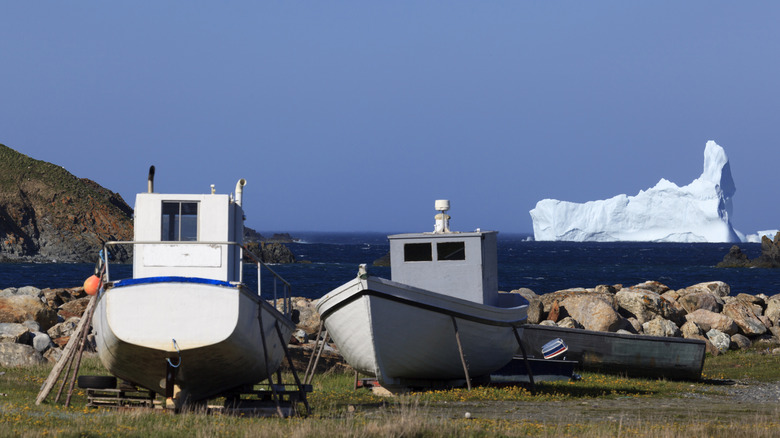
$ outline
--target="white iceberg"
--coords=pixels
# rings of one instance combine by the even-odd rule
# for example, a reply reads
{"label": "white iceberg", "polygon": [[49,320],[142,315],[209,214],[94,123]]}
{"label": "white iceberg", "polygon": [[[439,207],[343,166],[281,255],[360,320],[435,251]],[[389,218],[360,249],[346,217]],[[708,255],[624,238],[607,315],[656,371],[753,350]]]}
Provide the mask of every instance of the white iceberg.
{"label": "white iceberg", "polygon": [[637,241],[666,242],[741,242],[745,237],[733,228],[730,222],[732,211],[732,198],[736,190],[727,156],[723,148],[712,141],[707,141],[704,153],[704,168],[701,176],[682,188],[665,179],[661,179],[654,187],[640,192],[635,196],[619,195],[609,199],[578,203],[549,199],[540,200],[530,212],[533,221],[534,237],[537,241]]}

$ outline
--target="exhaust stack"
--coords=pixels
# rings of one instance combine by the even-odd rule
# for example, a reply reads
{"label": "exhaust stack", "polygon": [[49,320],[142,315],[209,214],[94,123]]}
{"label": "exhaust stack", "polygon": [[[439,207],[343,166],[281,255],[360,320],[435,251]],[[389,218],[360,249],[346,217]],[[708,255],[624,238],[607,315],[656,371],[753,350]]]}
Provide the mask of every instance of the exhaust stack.
{"label": "exhaust stack", "polygon": [[246,180],[242,178],[237,182],[235,190],[235,203],[240,206],[242,206],[243,188],[246,184]]}
{"label": "exhaust stack", "polygon": [[149,169],[148,178],[148,193],[153,193],[154,191],[154,180],[155,168],[153,164]]}

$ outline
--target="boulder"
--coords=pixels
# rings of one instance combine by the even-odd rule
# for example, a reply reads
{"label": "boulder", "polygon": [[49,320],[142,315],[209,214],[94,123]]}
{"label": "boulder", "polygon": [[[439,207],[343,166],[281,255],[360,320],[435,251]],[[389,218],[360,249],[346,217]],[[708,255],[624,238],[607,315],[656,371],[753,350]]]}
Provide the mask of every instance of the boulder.
{"label": "boulder", "polygon": [[768,298],[766,302],[766,308],[764,314],[771,321],[772,325],[776,326],[780,325],[780,294],[776,294]]}
{"label": "boulder", "polygon": [[736,334],[731,336],[730,341],[731,339],[730,349],[746,349],[750,347],[752,343],[747,337],[741,334]]}
{"label": "boulder", "polygon": [[62,318],[66,320],[72,317],[81,317],[90,301],[91,297],[87,296],[85,297],[76,299],[65,303],[59,307],[58,313]]}
{"label": "boulder", "polygon": [[29,328],[28,328],[22,324],[16,323],[0,323],[0,343],[11,343],[30,344],[32,338],[32,334]]}
{"label": "boulder", "polygon": [[656,293],[660,295],[670,290],[669,287],[657,281],[646,281],[646,282],[638,284],[632,287],[635,289],[641,289]]}
{"label": "boulder", "polygon": [[509,293],[517,293],[524,297],[529,303],[527,313],[527,322],[531,324],[538,324],[542,319],[542,314],[543,306],[540,297],[530,289],[526,288],[522,288],[515,290],[513,290]]}
{"label": "boulder", "polygon": [[687,313],[691,313],[697,310],[702,309],[717,313],[721,312],[724,302],[721,297],[709,291],[696,291],[682,295],[677,301],[685,310]]}
{"label": "boulder", "polygon": [[620,290],[622,289],[622,285],[617,284],[619,285],[597,285],[594,290],[597,293],[603,293],[614,294]]}
{"label": "boulder", "polygon": [[721,281],[714,281],[710,282],[705,282],[690,286],[684,289],[677,291],[681,296],[689,293],[698,292],[709,292],[714,294],[722,298],[728,296],[730,293],[730,289],[729,285]]}
{"label": "boulder", "polygon": [[755,314],[751,305],[740,300],[736,300],[726,304],[725,303],[722,314],[731,318],[746,336],[756,336],[766,333],[767,328],[759,319]]}
{"label": "boulder", "polygon": [[63,350],[58,348],[48,348],[43,354],[43,358],[52,363],[56,363],[61,359]]}
{"label": "boulder", "polygon": [[721,331],[716,329],[712,329],[707,331],[706,335],[713,345],[717,348],[720,353],[724,353],[728,351],[730,347],[730,336]]}
{"label": "boulder", "polygon": [[557,322],[557,326],[559,327],[577,329],[582,329],[583,327],[580,323],[570,316],[569,316]]}
{"label": "boulder", "polygon": [[585,329],[599,331],[615,331],[623,326],[623,319],[612,306],[597,294],[577,294],[566,297],[561,303],[568,314],[583,325]]}
{"label": "boulder", "polygon": [[685,316],[686,320],[695,322],[705,333],[712,329],[715,329],[730,335],[736,334],[739,330],[733,319],[725,315],[702,309],[699,309]]}
{"label": "boulder", "polygon": [[625,288],[615,294],[617,304],[622,313],[628,317],[633,316],[642,324],[658,317],[663,317],[662,302],[659,294],[647,290],[630,288]]}
{"label": "boulder", "polygon": [[0,343],[0,367],[16,367],[38,365],[46,362],[42,355],[29,345],[14,343]]}
{"label": "boulder", "polygon": [[629,331],[633,331],[633,333],[638,334],[642,333],[643,331],[642,324],[634,317],[630,317],[626,319],[626,324],[625,329]]}
{"label": "boulder", "polygon": [[[543,306],[543,311],[545,315],[550,312],[551,309],[554,302],[562,303],[566,299],[570,297],[585,296],[587,297],[600,299],[614,308],[617,309],[615,305],[614,295],[607,292],[597,292],[593,289],[577,288],[561,290],[550,293],[544,294],[540,296]],[[560,316],[562,317],[568,316],[564,314]]]}
{"label": "boulder", "polygon": [[38,332],[41,330],[40,326],[41,325],[36,322],[31,320],[27,320],[21,324],[28,328],[31,332]]}
{"label": "boulder", "polygon": [[52,341],[50,337],[45,333],[37,332],[32,334],[34,335],[32,345],[38,353],[44,353],[48,349],[55,345]]}
{"label": "boulder", "polygon": [[681,337],[682,335],[676,324],[661,317],[657,317],[652,320],[642,324],[644,335],[670,337]]}
{"label": "boulder", "polygon": [[76,299],[87,297],[87,295],[83,287],[77,287],[75,288],[55,288],[53,289],[49,288],[42,290],[44,298],[49,305],[54,308],[58,308],[64,304],[73,300]]}
{"label": "boulder", "polygon": [[[316,305],[318,300],[314,300],[303,297],[291,297],[292,311],[292,319],[298,328],[303,330],[309,334],[315,334],[319,331],[320,319],[319,313],[316,310]],[[277,305],[277,309],[282,312],[282,303],[280,299]],[[268,302],[273,305],[273,299]]]}
{"label": "boulder", "polygon": [[5,297],[0,297],[0,322],[13,323],[22,323],[28,320],[32,320],[38,323],[44,330],[50,328],[56,323],[57,315],[54,309],[42,302],[40,298],[29,295],[16,295]]}
{"label": "boulder", "polygon": [[704,332],[698,324],[693,321],[686,321],[680,328],[681,333],[684,338],[697,338],[704,335]]}
{"label": "boulder", "polygon": [[720,354],[720,352],[713,344],[706,335],[698,335],[694,336],[690,339],[697,339],[701,340],[705,342],[705,353],[708,353],[714,356],[716,356]]}
{"label": "boulder", "polygon": [[752,295],[744,293],[738,293],[736,298],[748,303],[762,307],[766,307],[766,303],[763,298],[757,295]]}
{"label": "boulder", "polygon": [[61,323],[59,323],[47,330],[47,333],[51,339],[56,340],[62,338],[70,337],[76,329],[80,320],[80,317],[71,317]]}

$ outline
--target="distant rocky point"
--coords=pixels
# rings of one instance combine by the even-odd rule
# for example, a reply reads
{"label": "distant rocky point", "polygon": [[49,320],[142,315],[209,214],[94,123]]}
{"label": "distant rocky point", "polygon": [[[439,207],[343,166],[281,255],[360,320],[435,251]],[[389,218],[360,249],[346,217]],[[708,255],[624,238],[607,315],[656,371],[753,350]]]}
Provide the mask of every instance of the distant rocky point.
{"label": "distant rocky point", "polygon": [[[95,262],[104,243],[113,240],[133,240],[132,209],[119,194],[109,191],[93,181],[76,177],[60,166],[28,157],[0,143],[0,262]],[[115,255],[121,259],[127,256],[119,249]]]}
{"label": "distant rocky point", "polygon": [[739,246],[735,245],[731,247],[729,252],[717,266],[719,268],[745,267],[766,268],[780,268],[780,231],[775,235],[773,240],[765,236],[762,237],[761,244],[762,253],[757,259],[749,259],[747,255],[742,252]]}

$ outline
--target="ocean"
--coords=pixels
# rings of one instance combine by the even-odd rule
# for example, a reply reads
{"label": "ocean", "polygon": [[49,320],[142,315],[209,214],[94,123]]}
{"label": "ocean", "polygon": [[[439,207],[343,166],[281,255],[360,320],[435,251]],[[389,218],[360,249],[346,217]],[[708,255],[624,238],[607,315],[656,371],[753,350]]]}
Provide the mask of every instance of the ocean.
{"label": "ocean", "polygon": [[[644,243],[631,242],[609,243],[540,242],[527,241],[527,235],[498,233],[499,290],[507,291],[524,287],[541,294],[574,287],[594,287],[600,284],[620,284],[627,286],[650,280],[660,281],[673,289],[680,289],[701,282],[719,280],[731,285],[732,295],[740,293],[773,295],[780,292],[780,269],[714,268],[729,250],[732,244]],[[371,267],[372,262],[388,253],[389,243],[385,233],[312,233],[292,233],[300,242],[288,244],[299,263],[292,265],[272,265],[273,269],[293,285],[293,296],[317,298],[354,277],[361,262],[368,264],[370,274],[390,279],[390,267]],[[0,289],[30,285],[40,288],[77,287],[93,272],[94,264],[0,264]],[[131,266],[110,264],[113,279],[131,275]],[[738,244],[751,259],[760,255],[760,244]],[[272,294],[273,286],[271,276],[263,273],[263,295]],[[245,281],[256,288],[256,268],[246,267]]]}

